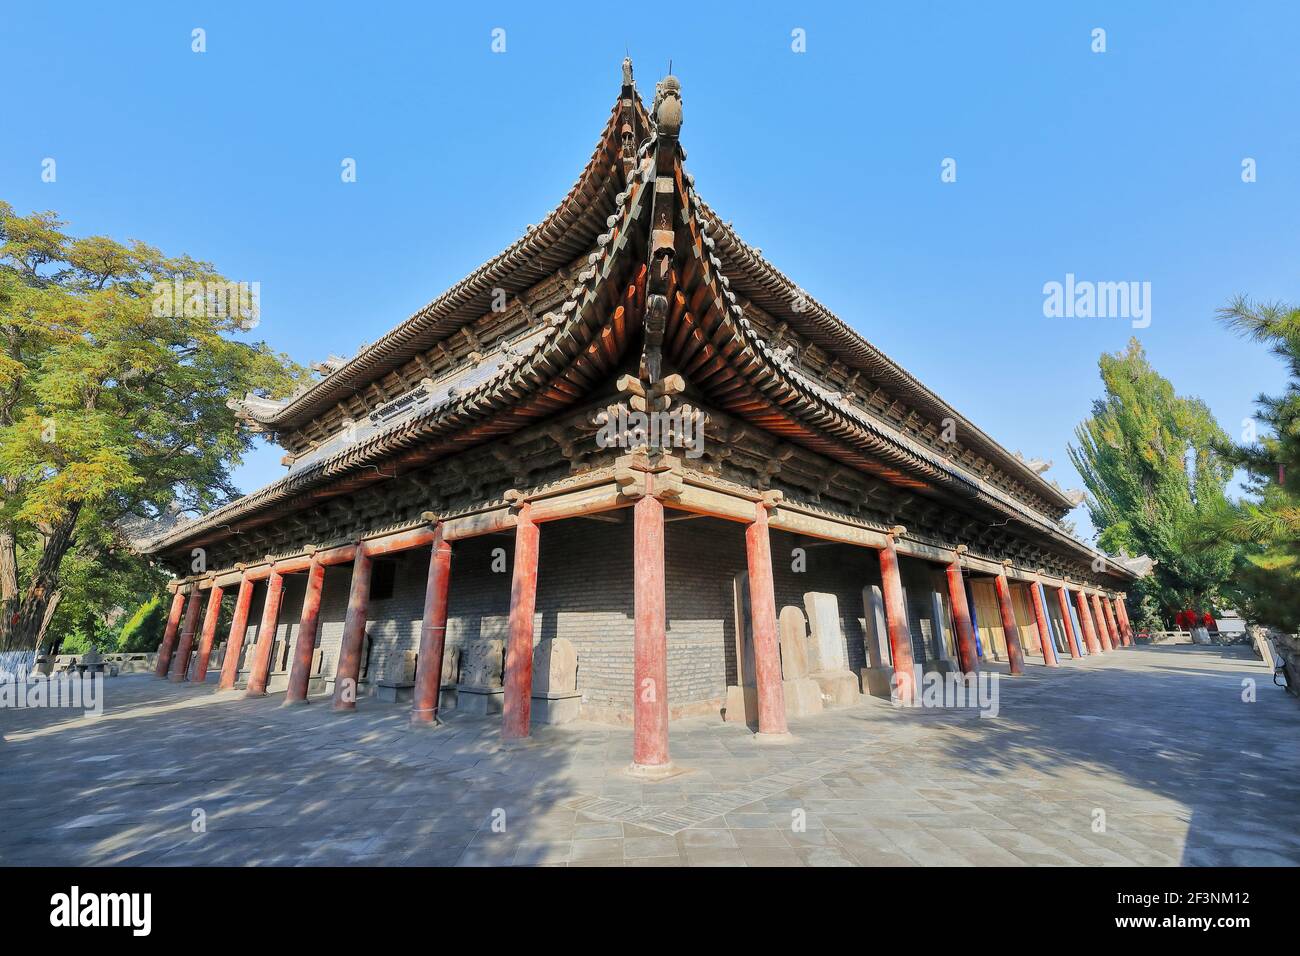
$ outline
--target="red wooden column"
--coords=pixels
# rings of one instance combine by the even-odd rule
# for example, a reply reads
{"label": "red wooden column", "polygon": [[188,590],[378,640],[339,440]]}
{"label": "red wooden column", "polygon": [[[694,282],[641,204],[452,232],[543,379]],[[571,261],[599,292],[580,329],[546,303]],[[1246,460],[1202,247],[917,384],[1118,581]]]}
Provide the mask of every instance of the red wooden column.
{"label": "red wooden column", "polygon": [[1102,653],[1102,647],[1097,635],[1092,619],[1091,613],[1084,592],[1080,590],[1075,593],[1078,616],[1084,631],[1085,640],[1090,654],[1098,655]]}
{"label": "red wooden column", "polygon": [[1131,630],[1128,625],[1123,604],[1123,595],[1117,595],[1112,599],[1112,603],[1118,625],[1122,634],[1125,638],[1127,642],[1131,643]]}
{"label": "red wooden column", "polygon": [[350,711],[355,710],[360,668],[366,630],[373,559],[366,551],[364,546],[358,544],[354,558],[348,605],[336,670],[332,706],[335,711]]}
{"label": "red wooden column", "polygon": [[970,613],[959,555],[965,549],[963,545],[958,552],[958,556],[947,566],[946,575],[952,613],[956,631],[960,665],[963,672],[973,674],[978,672],[978,655],[976,651],[974,631]]}
{"label": "red wooden column", "polygon": [[1122,646],[1126,646],[1130,643],[1117,624],[1110,597],[1102,597],[1102,604],[1103,610],[1106,616],[1108,628],[1118,643]]}
{"label": "red wooden column", "polygon": [[1051,633],[1047,620],[1046,608],[1042,599],[1042,592],[1037,581],[1033,581],[1028,584],[1033,600],[1033,605],[1038,632],[1045,665],[1049,667],[1059,667],[1051,637]]}
{"label": "red wooden column", "polygon": [[201,609],[201,593],[196,584],[189,595],[186,607],[184,621],[178,645],[172,659],[170,679],[175,682],[188,680],[188,669]]}
{"label": "red wooden column", "polygon": [[996,576],[995,585],[1008,653],[1009,669],[1011,675],[1022,675],[1024,671],[1024,656],[1013,606],[1010,589],[1005,573]]}
{"label": "red wooden column", "polygon": [[181,617],[186,598],[185,592],[178,588],[174,594],[162,642],[159,646],[155,670],[155,675],[160,678],[166,677],[175,645]]}
{"label": "red wooden column", "polygon": [[313,556],[309,569],[293,662],[291,667],[284,704],[306,703],[312,660],[315,648],[323,583],[326,569],[319,559]]}
{"label": "red wooden column", "polygon": [[1108,651],[1115,649],[1115,644],[1108,630],[1098,595],[1094,592],[1090,597],[1090,604],[1093,615],[1093,619],[1102,641],[1104,649]]}
{"label": "red wooden column", "polygon": [[663,505],[653,494],[654,476],[648,472],[643,474],[647,484],[646,493],[634,504],[634,615],[633,770],[655,771],[669,768],[667,661],[666,632],[666,593],[664,559],[664,520]]}
{"label": "red wooden column", "polygon": [[1127,610],[1127,604],[1126,595],[1121,595],[1116,602],[1116,607],[1120,614],[1122,623],[1131,641],[1133,640],[1133,631],[1130,619]]}
{"label": "red wooden column", "polygon": [[882,587],[895,683],[900,701],[907,704],[914,702],[916,694],[914,663],[894,536],[903,530],[897,527],[886,537],[886,546],[879,551],[882,579]]}
{"label": "red wooden column", "polygon": [[228,690],[233,688],[237,678],[239,660],[246,634],[247,622],[255,583],[245,572],[241,578],[218,685],[218,690]]}
{"label": "red wooden column", "polygon": [[750,606],[758,713],[758,734],[764,737],[779,738],[788,735],[780,659],[767,502],[756,502],[756,519],[746,527],[746,544]]}
{"label": "red wooden column", "polygon": [[1116,635],[1121,646],[1128,646],[1127,636],[1116,611],[1114,599],[1105,595],[1103,598],[1103,606],[1107,614],[1110,625],[1113,631]]}
{"label": "red wooden column", "polygon": [[517,517],[503,706],[503,736],[508,739],[527,738],[530,733],[533,637],[533,622],[536,598],[539,543],[539,528],[532,520],[530,503],[525,501],[520,505]]}
{"label": "red wooden column", "polygon": [[437,724],[445,643],[452,551],[451,544],[444,540],[443,527],[440,523],[435,529],[428,573],[411,716],[411,724],[432,726]]}
{"label": "red wooden column", "polygon": [[279,613],[283,597],[284,576],[273,568],[268,579],[262,618],[258,630],[255,659],[251,667],[245,696],[252,697],[265,696],[271,661],[271,656],[277,630]]}
{"label": "red wooden column", "polygon": [[1079,640],[1074,628],[1067,595],[1065,587],[1059,587],[1057,591],[1065,629],[1068,640],[1068,644],[1072,658],[1077,659],[1082,657]]}
{"label": "red wooden column", "polygon": [[209,593],[209,598],[200,639],[193,680],[200,684],[205,682],[216,629],[219,619],[225,589],[214,581]]}

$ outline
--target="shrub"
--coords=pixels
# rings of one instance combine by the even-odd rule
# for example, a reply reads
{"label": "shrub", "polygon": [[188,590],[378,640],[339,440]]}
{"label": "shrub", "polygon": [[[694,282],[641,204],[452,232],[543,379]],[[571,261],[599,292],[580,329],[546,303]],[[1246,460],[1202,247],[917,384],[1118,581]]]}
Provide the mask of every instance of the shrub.
{"label": "shrub", "polygon": [[155,596],[137,609],[122,627],[118,650],[124,653],[152,652],[156,650],[161,642],[166,623],[167,608],[160,596]]}

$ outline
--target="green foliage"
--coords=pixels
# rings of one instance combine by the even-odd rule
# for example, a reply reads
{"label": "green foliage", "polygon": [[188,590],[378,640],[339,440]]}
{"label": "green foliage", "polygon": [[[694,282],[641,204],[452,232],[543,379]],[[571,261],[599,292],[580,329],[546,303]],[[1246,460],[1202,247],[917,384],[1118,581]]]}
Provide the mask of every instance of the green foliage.
{"label": "green foliage", "polygon": [[[0,596],[6,603],[0,618],[0,647],[31,647],[43,629],[52,602],[68,638],[85,620],[57,603],[75,597],[63,589],[73,571],[63,560],[70,554],[85,565],[83,597],[103,624],[113,606],[103,597],[114,590],[104,564],[116,549],[118,566],[127,563],[122,523],[130,519],[149,521],[186,511],[206,511],[238,495],[229,474],[251,445],[252,435],[240,425],[226,402],[249,391],[272,397],[288,394],[308,374],[261,343],[240,340],[255,316],[240,307],[217,308],[201,295],[174,302],[160,294],[181,283],[199,283],[198,290],[229,285],[209,264],[186,257],[169,257],[137,240],[125,245],[103,236],[72,238],[52,211],[19,216],[0,201],[0,476]],[[127,578],[139,586],[124,606],[132,606],[157,589],[137,561]],[[5,549],[19,556],[16,569],[4,560]]]}
{"label": "green foliage", "polygon": [[1228,438],[1201,400],[1177,396],[1171,383],[1153,370],[1135,338],[1123,353],[1102,355],[1099,364],[1106,395],[1094,403],[1092,415],[1076,428],[1077,445],[1068,451],[1089,492],[1088,505],[1100,547],[1110,553],[1146,554],[1157,560],[1153,573],[1136,584],[1140,608],[1149,598],[1166,620],[1183,607],[1212,610],[1232,572],[1237,550],[1231,543],[1202,541],[1199,536],[1204,517],[1226,507],[1225,489],[1234,469],[1220,451]]}
{"label": "green foliage", "polygon": [[93,648],[102,653],[115,652],[118,648],[118,633],[108,625],[93,623],[73,625],[55,646],[57,654],[85,654]]}
{"label": "green foliage", "polygon": [[1249,619],[1290,632],[1300,631],[1300,308],[1279,303],[1256,304],[1241,296],[1219,311],[1220,319],[1233,330],[1267,346],[1286,366],[1290,378],[1281,396],[1259,395],[1256,400],[1257,418],[1264,430],[1253,441],[1249,435],[1242,443],[1225,443],[1221,450],[1226,459],[1248,470],[1248,497],[1207,516],[1202,532],[1205,538],[1241,542],[1245,560],[1233,583],[1243,612]]}
{"label": "green foliage", "polygon": [[162,639],[169,607],[161,595],[156,595],[138,607],[121,629],[118,650],[125,653],[150,652],[157,649]]}
{"label": "green foliage", "polygon": [[1152,595],[1139,591],[1137,604],[1130,612],[1131,621],[1136,630],[1163,630],[1160,609]]}

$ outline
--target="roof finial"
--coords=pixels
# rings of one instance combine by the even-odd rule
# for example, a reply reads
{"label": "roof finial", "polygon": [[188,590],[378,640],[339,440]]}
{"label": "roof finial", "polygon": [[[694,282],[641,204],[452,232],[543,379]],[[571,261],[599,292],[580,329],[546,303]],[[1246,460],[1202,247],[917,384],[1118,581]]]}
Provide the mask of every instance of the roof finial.
{"label": "roof finial", "polygon": [[679,133],[682,122],[682,102],[680,93],[681,87],[680,81],[674,76],[670,74],[657,84],[654,112],[656,128],[659,135],[675,138]]}
{"label": "roof finial", "polygon": [[624,57],[622,64],[622,84],[625,89],[633,86],[633,64],[629,54]]}

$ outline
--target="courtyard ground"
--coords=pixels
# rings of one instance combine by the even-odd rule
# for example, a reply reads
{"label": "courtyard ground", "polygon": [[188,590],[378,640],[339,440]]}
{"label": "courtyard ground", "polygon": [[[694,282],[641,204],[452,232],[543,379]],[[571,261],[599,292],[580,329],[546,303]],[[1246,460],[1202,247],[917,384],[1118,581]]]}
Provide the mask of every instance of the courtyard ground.
{"label": "courtyard ground", "polygon": [[[406,707],[364,699],[354,714],[335,715],[326,701],[282,709],[279,695],[257,700],[140,675],[108,679],[104,715],[89,719],[54,710],[0,709],[0,865],[385,865],[927,865],[1044,864],[1233,865],[1300,864],[1300,703],[1272,684],[1268,670],[1243,648],[1168,646],[1127,649],[1001,680],[998,718],[953,711],[898,710],[881,701],[792,722],[793,743],[761,746],[744,727],[700,718],[671,724],[672,757],[684,773],[653,784],[629,778],[630,728],[584,723],[535,728],[532,741],[504,748],[497,720],[454,716],[434,731],[408,729]],[[1258,700],[1243,702],[1243,678],[1256,681]]]}

